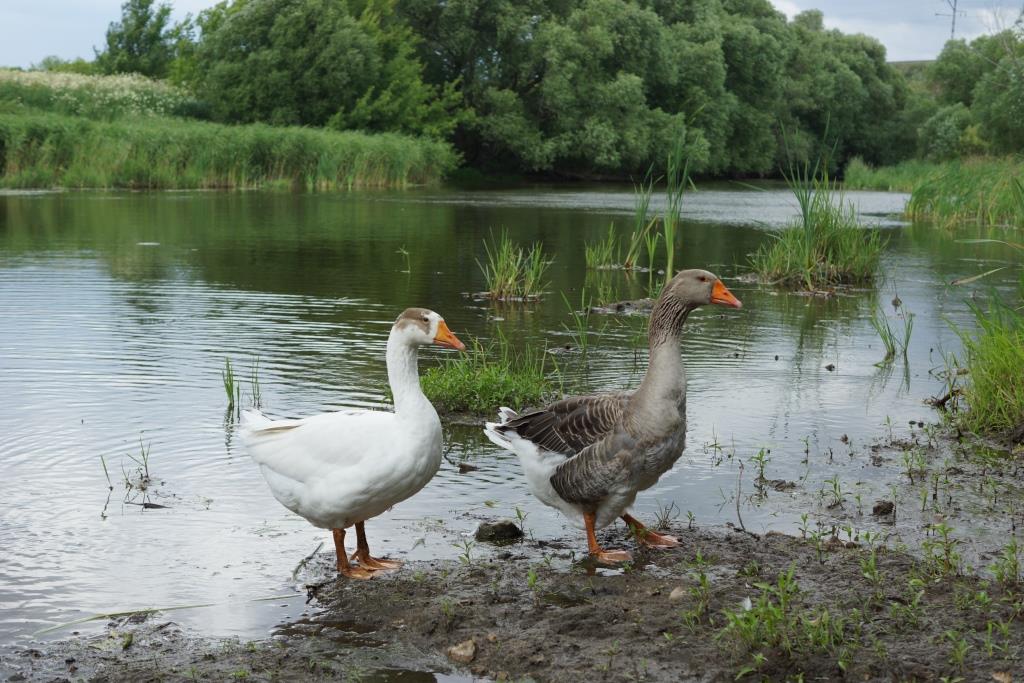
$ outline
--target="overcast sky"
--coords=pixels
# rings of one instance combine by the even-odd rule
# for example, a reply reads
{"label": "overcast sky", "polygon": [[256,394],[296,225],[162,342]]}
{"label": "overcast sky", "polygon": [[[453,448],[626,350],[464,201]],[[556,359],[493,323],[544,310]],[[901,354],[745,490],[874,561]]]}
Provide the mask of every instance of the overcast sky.
{"label": "overcast sky", "polygon": [[[121,0],[0,0],[0,65],[26,67],[48,55],[56,55],[63,58],[93,57],[93,46],[101,46],[108,23],[119,18]],[[824,11],[826,26],[850,33],[864,33],[878,38],[885,46],[890,60],[914,60],[935,58],[950,33],[950,18],[935,13],[951,14],[947,0],[772,0],[774,5],[791,17],[802,10],[816,8]],[[958,0],[961,14],[957,22],[957,37],[971,38],[1011,23],[1024,4],[1024,0]],[[171,0],[176,20],[212,5],[217,0]]]}

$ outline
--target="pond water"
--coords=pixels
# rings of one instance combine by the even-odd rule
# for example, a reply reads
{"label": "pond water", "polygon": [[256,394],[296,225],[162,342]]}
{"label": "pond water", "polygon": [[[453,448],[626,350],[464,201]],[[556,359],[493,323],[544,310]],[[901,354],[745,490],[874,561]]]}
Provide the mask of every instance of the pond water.
{"label": "pond water", "polygon": [[[569,342],[567,299],[578,303],[583,287],[627,298],[643,295],[647,276],[585,270],[583,243],[603,237],[611,221],[627,234],[633,198],[628,187],[471,189],[314,195],[270,193],[11,193],[0,195],[0,449],[0,645],[69,635],[70,628],[35,637],[38,630],[91,615],[129,609],[213,604],[175,613],[174,620],[209,636],[262,637],[307,609],[297,587],[314,578],[295,566],[329,537],[278,506],[238,442],[220,378],[226,357],[232,359],[249,402],[249,373],[256,357],[263,408],[273,416],[300,416],[347,406],[384,406],[386,336],[397,313],[412,304],[435,308],[462,339],[503,334],[518,345],[557,347]],[[935,419],[922,399],[942,392],[943,354],[961,347],[950,323],[971,325],[967,288],[950,288],[948,282],[1006,264],[1012,259],[999,246],[958,244],[956,239],[982,235],[896,221],[906,195],[851,192],[865,221],[889,237],[879,287],[827,299],[793,295],[741,281],[746,256],[797,212],[787,191],[714,185],[688,196],[677,259],[680,267],[705,267],[719,274],[744,304],[742,311],[702,310],[690,317],[682,348],[689,375],[688,451],[671,472],[637,501],[636,515],[645,520],[667,504],[707,525],[735,521],[736,460],[746,461],[762,447],[772,449],[766,477],[820,482],[835,472],[819,454],[848,449],[844,434],[860,448],[915,420]],[[554,512],[532,501],[515,458],[492,447],[476,427],[451,426],[448,459],[424,492],[366,524],[373,550],[399,558],[456,558],[451,534],[471,534],[480,520],[528,512],[526,525],[535,537],[583,537]],[[479,268],[484,238],[503,228],[521,244],[539,240],[553,259],[548,298],[532,306],[497,306],[464,296],[485,287]],[[591,353],[559,356],[567,388],[589,390],[630,388],[644,371],[643,318],[594,316]],[[915,316],[908,363],[887,371],[874,365],[884,355],[869,320],[876,305],[890,314],[895,293]],[[743,508],[747,529],[792,531],[815,502],[779,496]],[[144,449],[153,483],[144,496],[125,488],[124,480],[135,476]],[[848,466],[846,486],[865,485],[865,501],[876,491]],[[420,367],[445,361],[448,352],[427,349]],[[454,463],[468,459],[480,469],[461,475]],[[1006,269],[988,283],[1004,286],[1015,269]],[[81,633],[102,628],[103,621],[73,627]]]}

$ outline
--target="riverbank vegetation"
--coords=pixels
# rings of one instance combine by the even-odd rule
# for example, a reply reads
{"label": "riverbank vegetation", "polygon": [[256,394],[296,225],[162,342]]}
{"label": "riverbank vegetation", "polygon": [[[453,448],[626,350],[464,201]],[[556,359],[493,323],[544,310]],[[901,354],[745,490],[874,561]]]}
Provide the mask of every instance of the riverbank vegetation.
{"label": "riverbank vegetation", "polygon": [[888,167],[872,168],[855,159],[847,168],[844,185],[849,189],[898,190],[912,193],[905,210],[909,218],[935,220],[943,223],[972,222],[984,225],[1024,226],[1024,157],[976,157],[939,162],[912,160]]}
{"label": "riverbank vegetation", "polygon": [[440,141],[393,134],[369,135],[354,131],[332,131],[295,127],[273,127],[260,124],[233,126],[158,116],[101,121],[24,109],[0,113],[0,186],[24,188],[33,187],[182,189],[191,188],[252,188],[274,186],[306,190],[349,189],[356,187],[398,187],[436,182],[457,163],[450,146]]}
{"label": "riverbank vegetation", "polygon": [[968,371],[968,380],[964,390],[964,400],[968,409],[959,417],[964,427],[976,433],[1007,438],[1018,443],[1024,443],[1024,279],[1022,279],[1016,302],[1004,302],[994,295],[988,306],[974,305],[977,328],[975,333],[961,332],[964,348],[964,364]]}

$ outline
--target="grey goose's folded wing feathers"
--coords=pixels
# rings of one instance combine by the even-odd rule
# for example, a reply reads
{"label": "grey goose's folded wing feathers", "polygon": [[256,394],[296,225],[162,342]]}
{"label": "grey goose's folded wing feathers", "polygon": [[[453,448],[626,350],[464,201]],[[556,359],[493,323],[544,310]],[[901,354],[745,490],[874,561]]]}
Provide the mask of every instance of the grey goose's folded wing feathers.
{"label": "grey goose's folded wing feathers", "polygon": [[521,438],[526,439],[546,450],[571,456],[598,442],[612,431],[622,415],[631,393],[621,392],[596,395],[570,397],[553,403],[541,409],[529,412],[509,420],[497,428],[501,431],[515,431]]}
{"label": "grey goose's folded wing feathers", "polygon": [[561,498],[568,502],[583,505],[594,505],[605,499],[615,484],[627,480],[638,461],[637,455],[640,445],[634,438],[624,431],[615,431],[558,466],[549,481]]}

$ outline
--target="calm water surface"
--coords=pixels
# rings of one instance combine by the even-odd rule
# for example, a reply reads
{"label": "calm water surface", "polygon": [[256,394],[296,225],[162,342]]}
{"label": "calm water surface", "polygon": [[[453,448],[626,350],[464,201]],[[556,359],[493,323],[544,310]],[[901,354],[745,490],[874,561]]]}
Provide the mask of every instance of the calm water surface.
{"label": "calm water surface", "polygon": [[[339,195],[180,193],[37,193],[0,195],[0,547],[0,644],[25,643],[40,629],[93,614],[128,609],[213,603],[215,607],[178,611],[173,619],[210,636],[261,637],[306,609],[295,588],[320,577],[292,570],[328,536],[278,506],[237,441],[219,376],[226,357],[232,359],[249,403],[248,374],[257,356],[263,407],[274,416],[300,416],[347,406],[382,407],[385,387],[384,346],[393,318],[410,304],[435,308],[462,339],[503,333],[517,344],[554,347],[568,343],[566,297],[579,302],[581,288],[629,297],[643,295],[647,276],[585,271],[582,245],[603,235],[613,220],[625,235],[633,202],[628,187],[478,191],[439,190]],[[944,230],[894,221],[905,195],[853,192],[864,220],[889,235],[880,288],[827,300],[791,295],[737,281],[746,256],[796,213],[787,192],[711,188],[689,196],[679,251],[682,267],[705,266],[722,276],[744,304],[742,311],[703,310],[691,317],[682,347],[690,378],[688,452],[662,481],[638,500],[637,514],[646,517],[671,502],[704,525],[735,520],[736,460],[716,465],[714,442],[746,460],[761,447],[772,448],[771,479],[802,476],[805,440],[814,455],[836,447],[844,434],[863,445],[912,419],[932,418],[922,399],[940,391],[941,381],[929,374],[959,342],[946,320],[969,325],[968,291],[945,283],[1003,264],[1010,258],[995,247],[957,244]],[[572,534],[554,512],[531,501],[516,461],[482,438],[478,429],[452,427],[448,460],[425,491],[366,525],[375,551],[403,558],[456,557],[450,534],[472,532],[479,520],[529,509],[527,525],[536,537]],[[485,286],[476,262],[483,257],[483,238],[504,227],[521,244],[539,240],[552,257],[550,295],[536,307],[497,307],[464,296]],[[594,348],[586,362],[573,353],[558,357],[570,388],[603,389],[630,387],[644,370],[643,319],[591,317]],[[894,292],[916,316],[908,367],[887,372],[874,366],[883,354],[868,320],[877,305],[891,313]],[[793,530],[801,511],[783,499],[744,512],[748,528]],[[135,475],[143,448],[154,483],[144,497],[125,490],[124,479]],[[447,351],[424,350],[421,365],[445,362]],[[467,458],[480,468],[461,476],[453,463]],[[101,628],[103,621],[74,627],[82,633]],[[832,476],[824,466],[809,478]]]}

